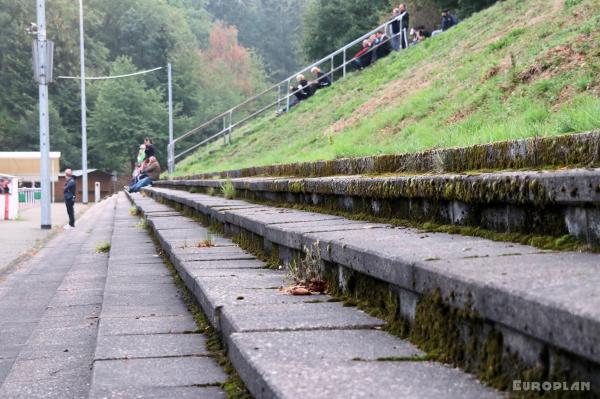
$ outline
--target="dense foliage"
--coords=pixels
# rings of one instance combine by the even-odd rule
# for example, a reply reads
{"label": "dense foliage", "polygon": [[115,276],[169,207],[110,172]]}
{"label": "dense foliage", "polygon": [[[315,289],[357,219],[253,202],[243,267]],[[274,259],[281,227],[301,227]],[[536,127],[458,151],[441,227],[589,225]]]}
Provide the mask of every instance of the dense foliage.
{"label": "dense foliage", "polygon": [[[86,70],[88,76],[106,76],[173,64],[176,132],[181,132],[234,105],[265,85],[266,74],[260,60],[237,42],[237,30],[214,21],[205,0],[85,0]],[[156,139],[159,158],[164,164],[167,133],[166,72],[162,70],[145,76],[110,81],[88,82],[89,167],[127,171],[141,139],[147,135]],[[37,88],[31,73],[31,37],[25,34],[25,26],[36,19],[35,2],[30,0],[0,0],[0,151],[26,151],[39,149],[37,121]],[[57,80],[50,85],[51,150],[62,152],[62,166],[80,167],[80,109],[79,82],[71,80]],[[47,1],[48,39],[55,41],[54,76],[79,76],[79,2],[68,0]]]}
{"label": "dense foliage", "polygon": [[239,38],[241,44],[248,48],[255,49],[263,60],[273,80],[280,80],[297,71],[301,66],[297,57],[299,45],[301,17],[307,4],[311,0],[209,0],[208,9],[216,18],[238,27],[240,33]]}

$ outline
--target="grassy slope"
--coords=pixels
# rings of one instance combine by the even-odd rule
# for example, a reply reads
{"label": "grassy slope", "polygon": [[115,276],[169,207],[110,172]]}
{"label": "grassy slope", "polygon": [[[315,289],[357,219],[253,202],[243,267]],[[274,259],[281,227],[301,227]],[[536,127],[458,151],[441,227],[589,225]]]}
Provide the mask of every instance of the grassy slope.
{"label": "grassy slope", "polygon": [[363,72],[355,73],[300,105],[287,115],[278,118],[268,115],[234,132],[232,146],[224,146],[220,141],[200,150],[179,164],[177,174],[197,173],[271,164],[368,155],[384,153],[412,152],[435,148],[469,145],[507,139],[561,134],[584,131],[600,127],[600,0],[509,0],[473,16],[448,32],[407,51],[392,55]]}

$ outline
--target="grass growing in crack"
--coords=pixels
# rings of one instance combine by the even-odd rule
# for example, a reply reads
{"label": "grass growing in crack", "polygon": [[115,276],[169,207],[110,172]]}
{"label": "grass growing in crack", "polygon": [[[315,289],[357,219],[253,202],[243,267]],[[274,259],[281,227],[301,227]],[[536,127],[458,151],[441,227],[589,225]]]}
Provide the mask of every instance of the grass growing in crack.
{"label": "grass growing in crack", "polygon": [[147,223],[147,219],[143,218],[141,218],[139,222],[136,225],[137,228],[142,229],[147,229],[148,225]]}
{"label": "grass growing in crack", "polygon": [[223,194],[223,196],[227,199],[234,199],[236,196],[236,190],[231,180],[227,180],[221,184],[221,190]]}
{"label": "grass growing in crack", "polygon": [[228,399],[252,399],[252,395],[248,391],[243,382],[237,373],[228,357],[226,351],[218,333],[211,325],[175,268],[161,247],[156,237],[146,224],[145,228],[148,232],[158,252],[169,271],[177,287],[182,292],[182,298],[188,309],[192,315],[198,328],[197,332],[203,334],[206,338],[206,348],[210,357],[214,359],[224,370],[229,378],[219,386],[225,391]]}
{"label": "grass growing in crack", "polygon": [[95,249],[96,253],[107,253],[109,252],[111,248],[111,244],[109,242],[105,242],[98,245],[97,245]]}
{"label": "grass growing in crack", "polygon": [[129,209],[129,214],[132,216],[138,216],[140,215],[139,210],[137,206],[131,206]]}

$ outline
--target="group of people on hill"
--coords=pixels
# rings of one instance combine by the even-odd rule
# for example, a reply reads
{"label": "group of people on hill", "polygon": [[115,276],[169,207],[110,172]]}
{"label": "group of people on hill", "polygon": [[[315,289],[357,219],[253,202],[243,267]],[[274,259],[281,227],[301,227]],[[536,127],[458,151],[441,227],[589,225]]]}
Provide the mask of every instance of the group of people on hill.
{"label": "group of people on hill", "polygon": [[388,24],[385,32],[376,32],[367,39],[363,41],[361,49],[356,53],[351,62],[354,67],[359,70],[364,68],[374,63],[377,59],[385,57],[392,51],[397,51],[407,48],[445,31],[458,24],[458,18],[445,9],[442,13],[441,22],[438,30],[432,32],[426,29],[423,24],[409,30],[410,17],[405,4],[400,4],[398,8],[393,9],[391,18]]}
{"label": "group of people on hill", "polygon": [[[393,51],[399,51],[407,48],[445,31],[458,24],[458,19],[447,10],[443,10],[439,29],[432,31],[427,30],[423,24],[409,30],[409,14],[405,4],[401,4],[393,9],[391,17],[384,32],[378,31],[362,42],[362,47],[349,62],[357,70],[361,70],[373,64],[379,59],[386,57]],[[312,81],[308,81],[304,75],[300,74],[296,77],[297,85],[289,87],[290,94],[288,106],[292,107],[314,95],[319,89],[331,86],[332,82],[332,72],[324,73],[317,67],[312,67],[311,72],[316,78]],[[284,113],[284,109],[278,111],[278,114]]]}
{"label": "group of people on hill", "polygon": [[[349,62],[357,70],[361,70],[369,66],[379,59],[386,57],[393,51],[400,51],[441,33],[458,24],[458,18],[445,9],[442,13],[442,19],[438,30],[428,31],[423,24],[409,30],[410,17],[405,4],[401,4],[393,9],[391,18],[384,32],[377,32],[362,42],[362,47]],[[317,67],[313,67],[310,72],[315,76],[315,80],[309,82],[303,74],[296,76],[297,85],[289,88],[290,93],[289,104],[292,107],[314,95],[320,89],[331,86],[333,81],[331,77],[332,72],[324,73]],[[277,111],[278,114],[284,113],[285,109]]]}
{"label": "group of people on hill", "polygon": [[140,191],[142,188],[152,184],[152,183],[160,178],[161,168],[159,163],[155,155],[155,150],[152,138],[145,138],[144,143],[140,145],[136,161],[136,165],[132,174],[132,180],[130,185],[124,187],[125,190],[132,193]]}

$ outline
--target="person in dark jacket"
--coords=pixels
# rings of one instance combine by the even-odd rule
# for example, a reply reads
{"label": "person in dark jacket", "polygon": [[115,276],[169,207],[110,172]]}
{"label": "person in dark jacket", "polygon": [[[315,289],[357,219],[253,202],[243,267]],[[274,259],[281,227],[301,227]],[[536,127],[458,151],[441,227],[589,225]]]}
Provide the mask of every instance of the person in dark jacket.
{"label": "person in dark jacket", "polygon": [[400,39],[402,49],[405,49],[409,47],[409,40],[408,36],[409,26],[409,14],[406,8],[406,4],[400,4],[399,7],[400,15],[396,18],[399,20],[401,32]]}
{"label": "person in dark jacket", "polygon": [[451,14],[448,10],[445,10],[442,14],[441,27],[441,31],[445,31],[456,25],[458,22],[457,18]]}
{"label": "person in dark jacket", "polygon": [[353,56],[352,64],[355,68],[359,70],[367,67],[371,64],[372,57],[370,53],[371,48],[371,44],[369,40],[364,40],[362,43],[362,49]]}
{"label": "person in dark jacket", "polygon": [[389,24],[389,33],[391,38],[390,42],[391,46],[394,51],[400,51],[400,35],[401,31],[400,26],[400,21],[398,18],[400,14],[399,8],[394,8],[393,11],[391,20]]}
{"label": "person in dark jacket", "polygon": [[390,42],[388,37],[381,32],[377,32],[376,35],[376,46],[377,46],[375,51],[376,55],[376,59],[380,59],[386,57],[391,51]]}
{"label": "person in dark jacket", "polygon": [[310,83],[315,89],[315,90],[328,87],[332,84],[330,77],[324,73],[318,67],[313,67],[310,72],[318,78],[314,81]]}
{"label": "person in dark jacket", "polygon": [[71,169],[65,169],[65,175],[66,181],[65,181],[63,193],[64,193],[64,199],[68,214],[69,218],[69,223],[63,227],[67,230],[75,227],[75,215],[74,210],[76,191],[76,182]]}
{"label": "person in dark jacket", "polygon": [[314,88],[309,84],[304,75],[301,74],[296,77],[299,86],[293,88],[294,93],[297,99],[300,101],[307,99],[314,94]]}

